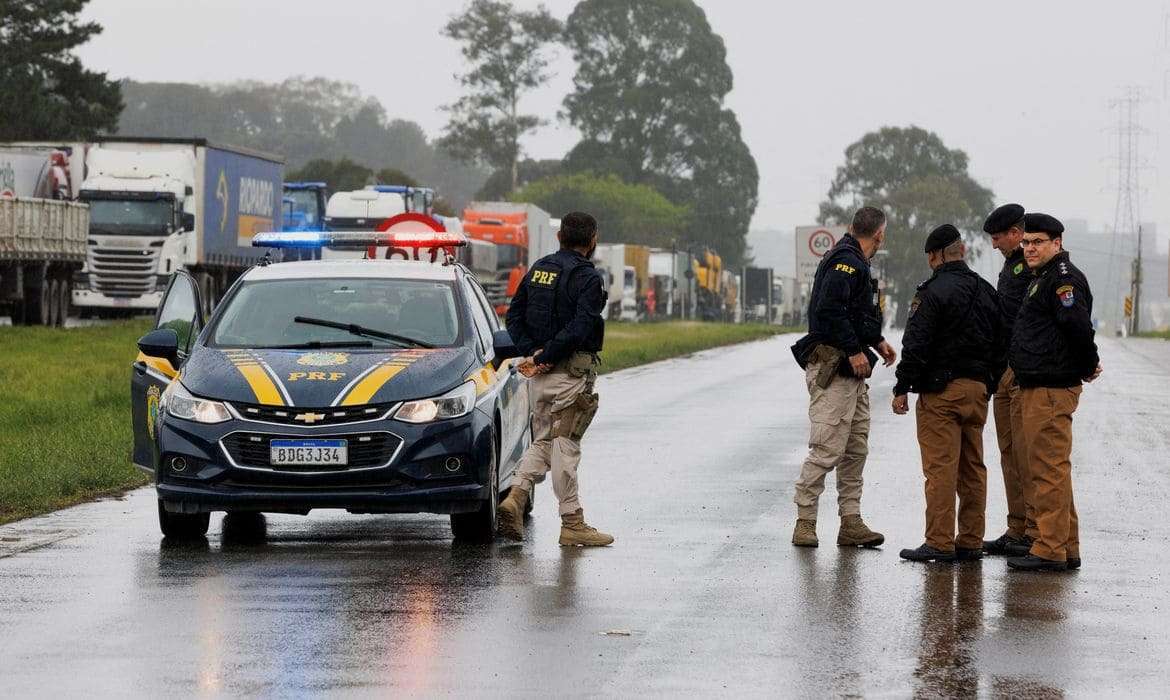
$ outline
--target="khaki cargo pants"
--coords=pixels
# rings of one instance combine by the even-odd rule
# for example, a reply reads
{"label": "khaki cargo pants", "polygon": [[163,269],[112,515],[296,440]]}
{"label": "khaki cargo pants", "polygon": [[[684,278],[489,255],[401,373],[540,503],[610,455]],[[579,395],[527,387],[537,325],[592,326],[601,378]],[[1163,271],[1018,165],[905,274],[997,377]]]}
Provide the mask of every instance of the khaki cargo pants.
{"label": "khaki cargo pants", "polygon": [[862,473],[868,451],[867,443],[870,424],[870,407],[866,381],[854,377],[836,376],[828,387],[822,390],[815,381],[821,362],[809,362],[806,368],[806,384],[810,397],[809,415],[811,422],[809,453],[802,466],[801,473],[796,483],[794,501],[797,506],[798,518],[812,520],[817,518],[819,496],[823,491],[826,474],[835,469],[839,516],[859,514],[863,482]]}
{"label": "khaki cargo pants", "polygon": [[[954,379],[941,392],[920,394],[916,404],[916,423],[925,480],[925,544],[938,550],[952,552],[957,548],[978,550],[983,546],[987,477],[983,456],[983,431],[988,413],[987,388],[983,382],[970,379]],[[956,538],[956,494],[958,498],[958,534]]]}
{"label": "khaki cargo pants", "polygon": [[1079,524],[1073,497],[1071,467],[1072,431],[1072,417],[1078,405],[1082,386],[1066,388],[1021,388],[1019,394],[1022,403],[1024,436],[1027,446],[1032,483],[1033,505],[1039,535],[1031,547],[1031,554],[1050,560],[1063,561],[1070,557],[1079,558]]}
{"label": "khaki cargo pants", "polygon": [[1028,469],[1028,458],[1023,433],[1023,421],[1022,404],[1019,399],[1019,389],[1015,384],[1014,374],[1010,368],[1004,373],[993,400],[993,410],[1008,510],[1007,519],[1008,534],[1012,537],[1018,539],[1025,535],[1034,539],[1038,536],[1031,502],[1031,478]]}
{"label": "khaki cargo pants", "polygon": [[580,462],[580,438],[591,417],[583,418],[584,427],[578,426],[574,440],[572,421],[581,416],[575,405],[584,393],[592,394],[596,375],[593,366],[593,355],[586,353],[575,353],[569,359],[557,365],[552,371],[531,378],[528,383],[530,400],[533,411],[533,442],[522,456],[514,481],[531,495],[534,485],[543,481],[548,471],[552,471],[552,487],[559,503],[559,511],[563,516],[579,510],[577,470]]}

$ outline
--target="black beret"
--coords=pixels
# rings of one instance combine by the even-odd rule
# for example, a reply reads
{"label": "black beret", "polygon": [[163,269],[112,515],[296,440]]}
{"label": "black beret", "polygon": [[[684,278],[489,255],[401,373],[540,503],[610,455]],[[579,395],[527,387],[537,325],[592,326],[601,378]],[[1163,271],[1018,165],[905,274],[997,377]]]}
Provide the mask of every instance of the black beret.
{"label": "black beret", "polygon": [[1034,233],[1046,233],[1055,238],[1062,237],[1064,230],[1064,225],[1056,218],[1047,214],[1041,213],[1028,213],[1024,218],[1025,232]]}
{"label": "black beret", "polygon": [[942,249],[960,239],[961,235],[957,228],[950,224],[943,224],[932,231],[927,238],[924,249],[928,253]]}
{"label": "black beret", "polygon": [[1020,204],[1012,203],[997,207],[986,219],[983,228],[984,232],[991,234],[1000,233],[1008,230],[1011,226],[1020,222],[1025,217],[1025,210]]}

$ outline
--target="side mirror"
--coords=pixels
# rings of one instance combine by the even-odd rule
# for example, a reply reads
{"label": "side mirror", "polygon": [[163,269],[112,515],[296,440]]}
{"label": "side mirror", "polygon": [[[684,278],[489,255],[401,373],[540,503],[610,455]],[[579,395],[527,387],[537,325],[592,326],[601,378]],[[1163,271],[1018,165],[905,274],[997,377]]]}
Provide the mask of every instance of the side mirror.
{"label": "side mirror", "polygon": [[517,357],[521,354],[506,329],[494,331],[492,337],[495,356],[493,363],[497,370],[501,363],[505,360]]}
{"label": "side mirror", "polygon": [[191,213],[184,212],[181,216],[181,223],[183,231],[190,231],[195,229],[195,216]]}
{"label": "side mirror", "polygon": [[178,333],[172,328],[160,328],[151,331],[138,340],[137,346],[143,354],[148,356],[167,360],[174,367],[178,367]]}

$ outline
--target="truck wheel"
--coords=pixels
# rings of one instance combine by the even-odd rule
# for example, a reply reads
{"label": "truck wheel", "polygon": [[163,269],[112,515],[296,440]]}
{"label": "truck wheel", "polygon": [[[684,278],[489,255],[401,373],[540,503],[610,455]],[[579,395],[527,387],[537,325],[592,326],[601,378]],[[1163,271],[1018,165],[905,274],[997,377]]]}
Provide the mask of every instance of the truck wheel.
{"label": "truck wheel", "polygon": [[48,327],[57,327],[63,324],[60,317],[61,285],[59,280],[50,278],[45,281],[48,288],[48,307],[45,313]]}
{"label": "truck wheel", "polygon": [[68,319],[72,311],[71,296],[71,280],[64,278],[61,282],[61,301],[59,309],[60,323],[60,327],[65,327]]}
{"label": "truck wheel", "polygon": [[164,537],[182,540],[196,539],[204,536],[208,532],[210,517],[210,513],[205,512],[192,514],[168,512],[165,508],[162,500],[158,500],[158,516],[160,529]]}
{"label": "truck wheel", "polygon": [[31,325],[49,326],[50,318],[50,280],[42,278],[40,286],[25,287],[25,305],[24,324]]}
{"label": "truck wheel", "polygon": [[489,490],[489,497],[482,502],[478,510],[470,513],[456,513],[451,515],[451,527],[455,540],[460,542],[491,543],[496,537],[499,496],[498,459],[493,436],[492,445],[491,467],[488,480]]}

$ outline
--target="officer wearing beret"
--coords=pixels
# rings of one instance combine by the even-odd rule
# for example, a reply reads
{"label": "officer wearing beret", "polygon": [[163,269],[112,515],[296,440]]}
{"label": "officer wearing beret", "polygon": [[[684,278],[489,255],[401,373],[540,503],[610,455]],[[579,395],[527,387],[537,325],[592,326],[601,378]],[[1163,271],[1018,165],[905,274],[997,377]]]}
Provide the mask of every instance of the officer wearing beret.
{"label": "officer wearing beret", "polygon": [[[1009,368],[1003,375],[995,392],[992,404],[1007,504],[1007,531],[995,540],[984,541],[983,549],[986,554],[1026,554],[1037,533],[1029,496],[1031,484],[1027,470],[1027,457],[1022,436],[1022,410],[1013,373]],[[1010,339],[1016,316],[1032,277],[1031,271],[1026,264],[1020,242],[1024,233],[1024,207],[1011,202],[996,208],[986,219],[983,229],[990,237],[994,248],[1001,252],[1005,260],[999,275],[997,284],[1006,338]]]}
{"label": "officer wearing beret", "polygon": [[1039,212],[1025,215],[1023,245],[1026,263],[1034,274],[1017,316],[1008,359],[1018,384],[1023,416],[1023,436],[1026,444],[1032,483],[1031,494],[1038,534],[1027,555],[1007,559],[1010,567],[1021,570],[1056,571],[1080,567],[1079,531],[1071,480],[1072,417],[1079,403],[1083,381],[1093,381],[1102,373],[1091,320],[1092,297],[1088,281],[1062,248],[1063,224],[1053,217]]}
{"label": "officer wearing beret", "polygon": [[880,354],[887,367],[896,361],[896,351],[882,336],[882,315],[878,305],[876,283],[871,279],[869,261],[885,241],[886,215],[878,208],[866,206],[856,211],[848,233],[820,260],[809,299],[809,333],[792,346],[793,357],[805,372],[810,399],[810,430],[809,451],[797,480],[794,499],[797,506],[797,519],[792,541],[795,546],[818,547],[816,531],[818,503],[827,473],[835,469],[840,524],[837,545],[875,547],[885,542],[883,534],[870,530],[859,513],[863,482],[862,474],[868,451],[870,411],[867,381]]}
{"label": "officer wearing beret", "polygon": [[[902,358],[897,368],[892,407],[896,414],[908,413],[908,392],[917,392],[916,421],[924,475],[926,500],[925,543],[914,549],[902,549],[900,557],[916,562],[981,559],[985,525],[986,469],[983,459],[983,431],[987,416],[989,398],[1003,371],[1005,338],[997,291],[964,263],[966,249],[958,230],[949,223],[932,230],[923,248],[934,274],[917,288],[903,337]],[[956,495],[958,502],[956,537]]]}

